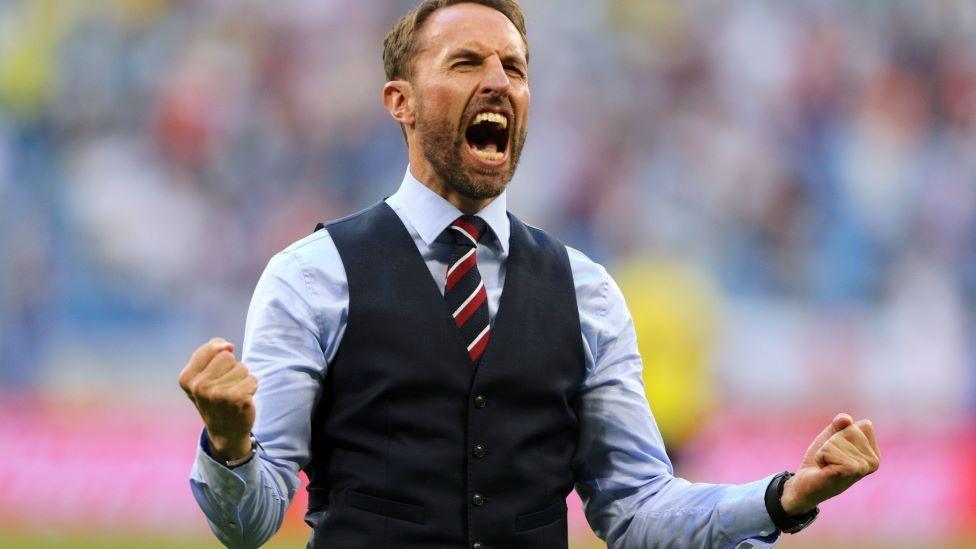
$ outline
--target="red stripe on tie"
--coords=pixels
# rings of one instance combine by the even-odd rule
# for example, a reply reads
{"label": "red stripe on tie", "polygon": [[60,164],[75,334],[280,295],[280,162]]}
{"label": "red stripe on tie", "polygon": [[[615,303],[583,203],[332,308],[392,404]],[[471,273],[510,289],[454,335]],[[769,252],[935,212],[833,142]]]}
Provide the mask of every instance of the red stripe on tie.
{"label": "red stripe on tie", "polygon": [[462,219],[459,219],[455,221],[454,225],[463,229],[471,235],[477,242],[480,238],[480,234],[475,226]]}
{"label": "red stripe on tie", "polygon": [[488,344],[490,337],[490,332],[487,332],[481,339],[469,352],[469,355],[472,361],[476,363],[480,359],[486,348]]}
{"label": "red stripe on tie", "polygon": [[466,322],[478,309],[487,299],[487,294],[483,285],[478,293],[461,311],[455,319],[457,327],[462,327]]}
{"label": "red stripe on tie", "polygon": [[468,273],[473,266],[476,265],[477,260],[476,253],[472,254],[463,262],[447,277],[446,288],[445,292],[448,292],[461,280],[464,275]]}

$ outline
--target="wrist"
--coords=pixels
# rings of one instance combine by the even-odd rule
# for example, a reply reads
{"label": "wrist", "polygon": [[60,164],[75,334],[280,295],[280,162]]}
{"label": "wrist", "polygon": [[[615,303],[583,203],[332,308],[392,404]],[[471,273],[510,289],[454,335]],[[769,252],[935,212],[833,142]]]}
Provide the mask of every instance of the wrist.
{"label": "wrist", "polygon": [[223,463],[240,461],[250,456],[252,452],[253,443],[250,434],[246,434],[242,437],[236,437],[230,438],[226,437],[214,436],[207,431],[208,442],[214,458]]}
{"label": "wrist", "polygon": [[[790,494],[788,499],[786,492],[786,483],[792,479],[792,473],[785,471],[774,477],[768,486],[765,495],[765,504],[767,512],[776,528],[783,532],[791,534],[797,533],[811,524],[819,514],[819,510],[815,507],[810,508],[806,513],[794,514],[794,512],[803,508],[802,504],[797,504],[794,486],[790,484]],[[786,510],[786,503],[790,504],[790,511]]]}
{"label": "wrist", "polygon": [[801,501],[797,496],[795,490],[795,477],[792,476],[785,481],[782,497],[780,498],[783,509],[787,514],[793,517],[804,515],[816,508],[816,504],[812,504],[808,502]]}

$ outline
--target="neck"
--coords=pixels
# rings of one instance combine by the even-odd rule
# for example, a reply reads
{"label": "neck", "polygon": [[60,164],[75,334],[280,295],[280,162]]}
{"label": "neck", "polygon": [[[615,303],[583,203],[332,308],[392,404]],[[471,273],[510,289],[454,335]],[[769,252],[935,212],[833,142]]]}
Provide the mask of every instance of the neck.
{"label": "neck", "polygon": [[[496,197],[481,199],[474,199],[460,193],[440,177],[429,163],[419,154],[415,155],[411,149],[410,158],[410,171],[414,178],[440,196],[466,215],[475,215],[494,201]],[[413,158],[418,155],[421,158]]]}

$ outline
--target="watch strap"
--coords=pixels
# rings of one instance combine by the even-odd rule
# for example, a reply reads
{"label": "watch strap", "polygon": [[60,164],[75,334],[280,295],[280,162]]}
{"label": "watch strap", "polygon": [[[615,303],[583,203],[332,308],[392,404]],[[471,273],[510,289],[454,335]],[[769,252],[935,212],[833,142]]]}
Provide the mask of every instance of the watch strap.
{"label": "watch strap", "polygon": [[256,455],[258,444],[253,434],[250,438],[251,442],[251,448],[249,454],[245,457],[234,460],[228,460],[224,462],[225,466],[231,469],[244,465],[250,461]]}
{"label": "watch strap", "polygon": [[223,459],[214,452],[208,435],[206,429],[202,429],[200,443],[205,454],[218,463],[226,467],[231,468],[238,467],[247,463],[256,455],[258,449],[264,449],[256,439],[252,433],[250,437],[251,443],[251,450],[249,454],[243,458],[228,461]]}
{"label": "watch strap", "polygon": [[785,533],[794,534],[804,529],[814,521],[819,513],[819,508],[815,508],[804,515],[794,516],[789,515],[783,507],[781,500],[786,481],[794,475],[788,471],[784,471],[775,476],[767,488],[765,495],[765,505],[769,515],[777,529]]}

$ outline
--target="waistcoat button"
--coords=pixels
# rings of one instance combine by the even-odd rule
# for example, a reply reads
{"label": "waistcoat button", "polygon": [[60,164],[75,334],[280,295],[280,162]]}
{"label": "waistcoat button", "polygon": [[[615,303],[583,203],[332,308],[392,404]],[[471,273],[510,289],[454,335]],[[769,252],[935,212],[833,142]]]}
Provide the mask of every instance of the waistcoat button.
{"label": "waistcoat button", "polygon": [[480,494],[474,494],[472,498],[472,503],[476,506],[480,506],[484,505],[485,501],[485,497]]}
{"label": "waistcoat button", "polygon": [[483,395],[477,395],[474,399],[474,403],[475,407],[480,408],[485,408],[487,404],[487,398]]}
{"label": "waistcoat button", "polygon": [[483,444],[478,444],[473,448],[473,453],[476,458],[483,458],[487,453],[487,449]]}
{"label": "waistcoat button", "polygon": [[475,542],[472,546],[472,549],[484,549],[484,548],[483,544],[479,542]]}

